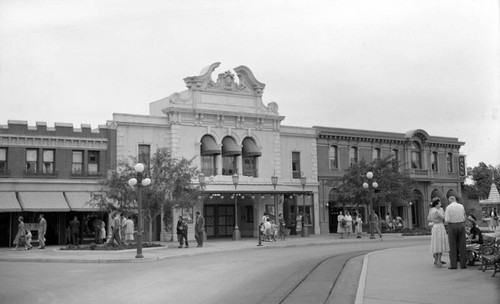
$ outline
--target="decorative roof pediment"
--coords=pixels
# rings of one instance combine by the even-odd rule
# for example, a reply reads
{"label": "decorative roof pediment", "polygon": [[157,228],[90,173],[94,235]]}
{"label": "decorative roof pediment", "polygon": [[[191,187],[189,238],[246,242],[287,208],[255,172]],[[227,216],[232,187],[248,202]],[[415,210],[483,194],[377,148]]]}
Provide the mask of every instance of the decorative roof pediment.
{"label": "decorative roof pediment", "polygon": [[220,62],[216,62],[203,69],[198,76],[192,76],[184,78],[187,88],[194,90],[215,91],[245,95],[256,96],[262,96],[265,85],[257,80],[249,68],[243,66],[239,66],[233,69],[238,78],[238,82],[236,82],[235,75],[230,70],[218,74],[216,81],[213,81],[211,76],[215,69],[220,66]]}
{"label": "decorative roof pediment", "polygon": [[422,129],[417,129],[415,130],[411,130],[406,133],[404,137],[410,140],[415,137],[419,138],[422,142],[428,141],[430,138],[429,134],[424,130]]}

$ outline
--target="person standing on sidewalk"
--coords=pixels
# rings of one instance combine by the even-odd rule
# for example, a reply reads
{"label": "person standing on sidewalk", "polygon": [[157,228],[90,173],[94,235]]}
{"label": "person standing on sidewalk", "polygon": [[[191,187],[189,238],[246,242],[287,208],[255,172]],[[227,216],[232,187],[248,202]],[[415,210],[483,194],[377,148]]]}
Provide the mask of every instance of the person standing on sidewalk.
{"label": "person standing on sidewalk", "polygon": [[117,212],[111,224],[112,234],[110,239],[109,242],[110,245],[114,246],[114,241],[116,241],[118,245],[121,245],[122,243],[120,236],[120,231],[121,223],[120,214],[121,213]]}
{"label": "person standing on sidewalk", "polygon": [[373,232],[376,232],[379,236],[379,238],[382,238],[382,236],[379,225],[379,218],[377,214],[376,214],[374,210],[372,210],[372,216],[370,225],[372,225]]}
{"label": "person standing on sidewalk", "polygon": [[189,248],[187,236],[188,232],[188,227],[187,223],[183,217],[179,215],[179,219],[177,225],[177,235],[180,246],[179,244],[178,248],[182,248],[183,245],[185,240],[185,248]]}
{"label": "person standing on sidewalk", "polygon": [[198,244],[197,247],[203,247],[204,235],[205,226],[205,222],[203,217],[198,210],[196,213],[195,235],[195,237]]}
{"label": "person standing on sidewalk", "polygon": [[80,227],[80,223],[76,215],[74,218],[70,223],[71,235],[71,240],[73,245],[78,245],[79,235]]}
{"label": "person standing on sidewalk", "polygon": [[18,230],[13,243],[13,244],[17,245],[11,250],[17,250],[19,245],[24,246],[25,246],[25,249],[28,250],[28,248],[26,244],[26,238],[24,224],[24,220],[23,216],[19,216],[18,219],[19,224],[18,225]]}
{"label": "person standing on sidewalk", "polygon": [[279,230],[281,241],[286,240],[286,223],[284,219],[282,214],[279,214]]}
{"label": "person standing on sidewalk", "polygon": [[47,223],[45,219],[44,218],[44,214],[40,214],[39,216],[38,231],[38,239],[39,245],[38,249],[44,249],[45,247],[45,236],[47,229]]}
{"label": "person standing on sidewalk", "polygon": [[458,203],[455,196],[450,196],[448,199],[449,203],[445,212],[445,221],[448,225],[448,238],[450,250],[449,259],[450,257],[450,265],[449,269],[457,269],[458,258],[460,261],[460,267],[463,269],[467,268],[466,240],[465,219],[465,210],[462,204]]}
{"label": "person standing on sidewalk", "polygon": [[429,210],[428,219],[427,217],[428,222],[432,222],[431,237],[431,241],[430,250],[433,255],[434,259],[434,266],[440,269],[445,262],[442,261],[442,254],[449,251],[448,241],[444,224],[445,214],[439,197],[434,197],[432,200],[431,209]]}
{"label": "person standing on sidewalk", "polygon": [[342,211],[339,211],[339,213],[337,217],[338,224],[337,229],[337,233],[339,233],[341,238],[343,239],[343,236],[345,232],[345,221],[344,216]]}
{"label": "person standing on sidewalk", "polygon": [[349,237],[352,232],[353,221],[352,217],[349,212],[350,211],[346,211],[346,213],[344,217],[345,221],[346,221],[346,225],[345,229],[347,234],[347,238],[349,238]]}
{"label": "person standing on sidewalk", "polygon": [[133,240],[134,242],[134,223],[130,216],[128,216],[124,223],[123,227],[124,235],[124,242],[128,245],[130,245]]}

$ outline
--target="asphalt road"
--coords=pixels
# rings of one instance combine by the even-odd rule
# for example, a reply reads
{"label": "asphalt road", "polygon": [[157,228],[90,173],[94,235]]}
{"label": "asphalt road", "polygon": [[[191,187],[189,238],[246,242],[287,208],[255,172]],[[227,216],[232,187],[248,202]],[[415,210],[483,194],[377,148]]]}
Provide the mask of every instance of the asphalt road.
{"label": "asphalt road", "polygon": [[343,268],[355,257],[365,252],[398,246],[413,246],[428,242],[425,240],[402,240],[395,242],[372,242],[285,248],[261,248],[174,258],[148,263],[107,264],[63,263],[12,263],[0,262],[0,303],[184,303],[221,303],[325,303],[334,293],[344,297],[342,302],[352,300],[357,288],[357,275],[351,271],[340,277]]}

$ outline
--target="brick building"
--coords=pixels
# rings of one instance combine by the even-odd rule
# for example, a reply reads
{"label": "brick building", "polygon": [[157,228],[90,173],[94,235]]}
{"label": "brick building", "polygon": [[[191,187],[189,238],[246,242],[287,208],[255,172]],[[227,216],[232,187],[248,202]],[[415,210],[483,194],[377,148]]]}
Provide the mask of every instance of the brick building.
{"label": "brick building", "polygon": [[17,217],[22,215],[29,230],[36,230],[38,215],[43,213],[48,223],[47,244],[65,244],[65,230],[70,219],[77,215],[81,224],[81,239],[92,238],[91,218],[100,212],[89,204],[91,192],[100,190],[98,180],[104,176],[108,169],[116,167],[116,129],[112,123],[102,125],[97,129],[91,129],[90,125],[81,125],[81,128],[73,128],[72,124],[56,123],[54,127],[48,127],[46,123],[37,122],[35,126],[28,126],[26,121],[8,121],[8,125],[0,126],[0,232],[0,246],[10,246],[17,231]]}

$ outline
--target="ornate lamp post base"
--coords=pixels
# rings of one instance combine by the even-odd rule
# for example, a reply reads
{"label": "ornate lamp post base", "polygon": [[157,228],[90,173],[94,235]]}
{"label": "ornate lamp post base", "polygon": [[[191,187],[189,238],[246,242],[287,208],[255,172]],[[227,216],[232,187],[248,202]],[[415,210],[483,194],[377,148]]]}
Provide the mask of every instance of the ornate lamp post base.
{"label": "ornate lamp post base", "polygon": [[235,241],[237,241],[241,239],[241,233],[238,227],[235,227],[233,231],[232,239]]}

